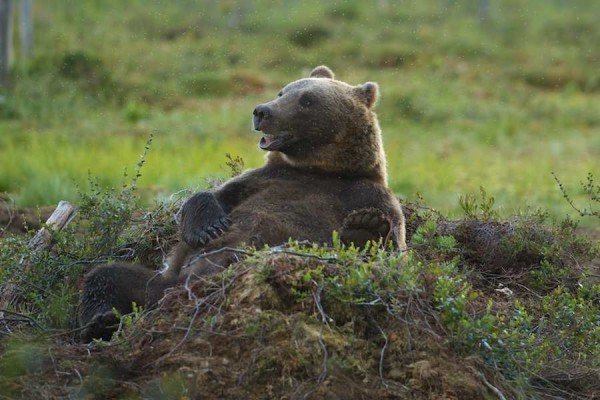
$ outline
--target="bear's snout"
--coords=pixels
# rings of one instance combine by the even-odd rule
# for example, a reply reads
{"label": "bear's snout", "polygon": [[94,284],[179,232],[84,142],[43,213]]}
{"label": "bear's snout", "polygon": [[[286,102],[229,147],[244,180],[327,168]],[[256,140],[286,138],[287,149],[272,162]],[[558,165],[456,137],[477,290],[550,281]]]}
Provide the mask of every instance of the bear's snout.
{"label": "bear's snout", "polygon": [[270,107],[264,104],[261,104],[256,107],[253,112],[253,122],[255,130],[260,131],[261,129],[261,123],[266,120],[270,119],[272,116],[272,111]]}

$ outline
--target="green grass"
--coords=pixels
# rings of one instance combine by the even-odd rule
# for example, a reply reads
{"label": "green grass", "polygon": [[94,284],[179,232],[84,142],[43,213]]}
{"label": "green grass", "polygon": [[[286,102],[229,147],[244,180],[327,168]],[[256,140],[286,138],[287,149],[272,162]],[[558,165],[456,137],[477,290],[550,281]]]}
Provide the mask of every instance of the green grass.
{"label": "green grass", "polygon": [[535,0],[525,7],[515,0],[493,1],[489,21],[481,24],[477,16],[477,1],[422,1],[387,8],[355,1],[341,3],[256,1],[244,7],[233,1],[200,5],[192,1],[59,1],[35,2],[35,56],[31,61],[13,66],[13,86],[3,93],[7,101],[0,107],[0,191],[8,192],[22,206],[49,204],[62,199],[76,199],[76,186],[86,184],[88,172],[108,186],[120,186],[125,168],[133,169],[151,132],[155,140],[139,183],[149,199],[190,187],[205,187],[209,176],[227,176],[225,153],[242,156],[248,167],[257,167],[264,161],[249,119],[254,106],[275,96],[281,85],[304,76],[317,64],[329,64],[340,79],[356,84],[369,80],[378,81],[383,93],[378,107],[389,164],[390,185],[399,195],[413,200],[419,192],[428,204],[451,214],[458,210],[458,194],[478,191],[484,185],[507,215],[526,206],[546,208],[557,218],[570,211],[550,173],[554,171],[579,202],[583,200],[578,184],[589,171],[600,175],[600,47],[600,28],[592,18],[600,13],[600,4],[581,0],[568,2]]}

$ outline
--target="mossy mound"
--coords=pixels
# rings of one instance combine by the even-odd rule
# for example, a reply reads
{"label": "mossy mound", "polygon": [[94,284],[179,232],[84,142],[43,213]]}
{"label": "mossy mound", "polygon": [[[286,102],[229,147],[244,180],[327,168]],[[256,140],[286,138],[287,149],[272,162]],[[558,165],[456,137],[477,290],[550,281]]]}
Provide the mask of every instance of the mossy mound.
{"label": "mossy mound", "polygon": [[[175,215],[181,200],[174,199],[148,212],[137,212],[128,187],[121,191],[83,195],[79,215],[66,230],[56,235],[53,249],[33,254],[26,246],[28,236],[9,236],[1,240],[0,258],[2,286],[18,281],[21,299],[2,312],[0,350],[0,391],[8,397],[33,398],[288,398],[386,398],[443,399],[544,398],[593,398],[600,382],[600,328],[598,324],[600,288],[590,277],[599,245],[574,235],[573,224],[549,225],[541,215],[520,216],[507,220],[472,214],[453,222],[424,207],[407,207],[410,250],[401,252],[373,244],[364,249],[343,246],[334,234],[332,247],[324,247],[292,242],[276,248],[231,250],[252,254],[220,274],[169,290],[156,309],[140,310],[121,318],[121,326],[110,343],[79,344],[74,318],[81,274],[96,264],[113,260],[134,260],[157,266],[175,239]],[[22,259],[32,266],[25,275],[18,268]]]}
{"label": "mossy mound", "polygon": [[24,396],[60,397],[79,394],[93,398],[121,397],[180,398],[391,398],[444,396],[448,398],[484,398],[488,390],[479,374],[483,370],[491,382],[503,379],[475,357],[459,356],[438,341],[440,332],[428,334],[408,328],[403,322],[386,313],[381,307],[364,307],[348,304],[327,291],[313,279],[307,280],[306,274],[323,274],[323,280],[345,275],[344,266],[294,255],[273,254],[261,256],[233,267],[226,273],[203,282],[196,282],[189,289],[175,288],[163,300],[158,309],[145,312],[128,321],[112,342],[87,346],[73,343],[66,337],[59,341],[40,338],[38,343],[5,342],[3,367],[17,372],[0,380],[7,392]]}

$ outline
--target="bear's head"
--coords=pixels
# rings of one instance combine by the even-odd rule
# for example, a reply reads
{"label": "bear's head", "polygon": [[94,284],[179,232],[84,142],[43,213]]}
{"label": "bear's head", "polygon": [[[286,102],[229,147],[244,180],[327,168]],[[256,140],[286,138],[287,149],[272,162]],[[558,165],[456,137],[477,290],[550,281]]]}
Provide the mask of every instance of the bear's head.
{"label": "bear's head", "polygon": [[368,82],[357,86],[353,86],[335,79],[332,71],[323,65],[313,70],[308,78],[298,80],[285,86],[274,100],[257,106],[253,113],[254,129],[263,133],[258,147],[269,152],[269,162],[283,162],[299,168],[309,168],[343,176],[372,178],[386,184],[386,167],[379,125],[373,109],[378,97],[378,87],[376,83]]}

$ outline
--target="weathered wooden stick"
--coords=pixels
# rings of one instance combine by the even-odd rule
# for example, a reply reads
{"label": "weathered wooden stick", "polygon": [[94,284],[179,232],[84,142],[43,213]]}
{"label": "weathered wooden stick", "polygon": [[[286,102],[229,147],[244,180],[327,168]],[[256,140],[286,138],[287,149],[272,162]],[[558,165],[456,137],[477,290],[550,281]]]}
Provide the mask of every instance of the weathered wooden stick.
{"label": "weathered wooden stick", "polygon": [[[51,246],[52,233],[62,230],[70,221],[75,214],[76,208],[68,202],[64,201],[60,201],[58,205],[46,222],[45,226],[41,228],[31,240],[28,245],[34,252],[41,251],[47,249]],[[18,294],[18,286],[12,282],[4,286],[0,300],[0,308],[6,308],[13,303]],[[27,273],[31,267],[31,264],[23,260],[19,261],[23,274]]]}
{"label": "weathered wooden stick", "polygon": [[45,226],[41,228],[29,242],[29,247],[37,251],[45,249],[50,245],[52,232],[57,232],[63,229],[68,224],[75,212],[75,208],[69,203],[65,201],[60,201],[57,207],[47,220]]}

